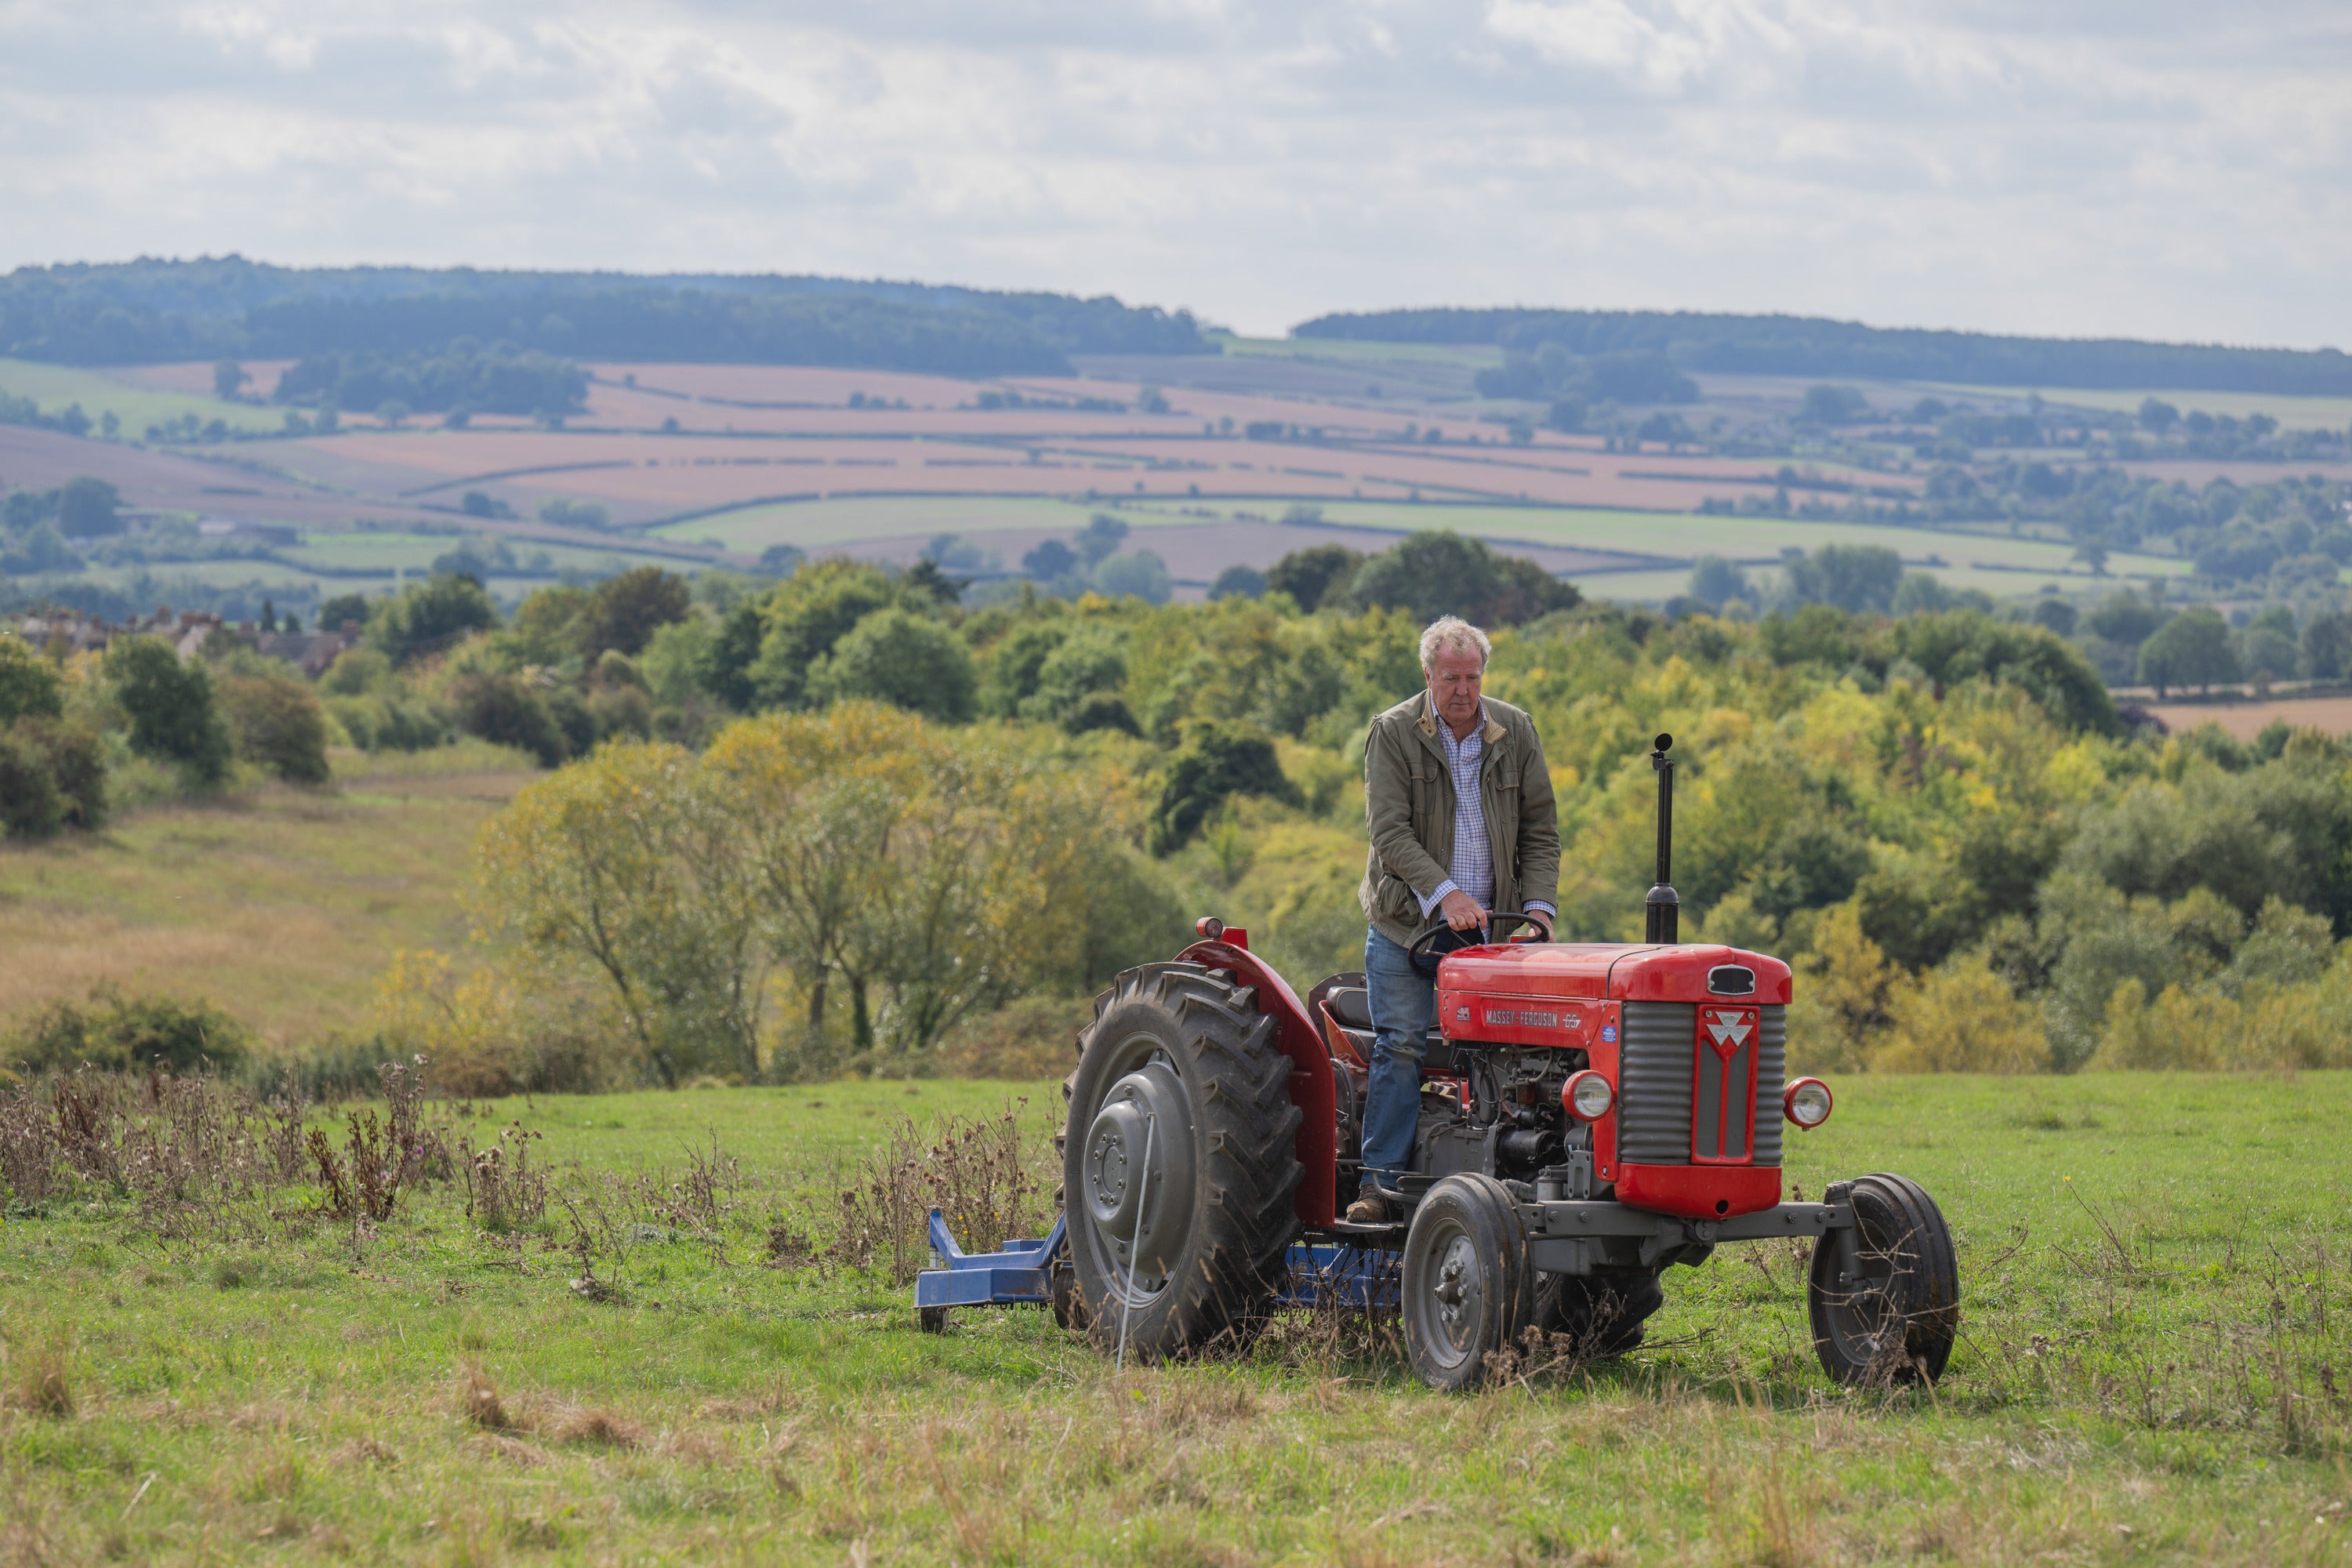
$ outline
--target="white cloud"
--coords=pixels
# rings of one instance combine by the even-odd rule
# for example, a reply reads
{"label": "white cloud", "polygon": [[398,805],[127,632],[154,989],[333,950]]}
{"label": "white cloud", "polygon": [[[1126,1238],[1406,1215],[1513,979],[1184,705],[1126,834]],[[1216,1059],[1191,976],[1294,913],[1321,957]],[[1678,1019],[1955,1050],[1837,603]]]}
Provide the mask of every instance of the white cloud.
{"label": "white cloud", "polygon": [[2288,342],[2346,342],[2339,279],[2352,228],[2352,13],[2326,0],[2237,12],[2171,0],[1297,0],[1277,3],[876,0],[854,8],[803,0],[507,0],[231,1],[206,5],[0,3],[0,264],[234,249],[271,259],[806,270],[1115,292],[1268,331],[1328,309],[1451,301],[1791,310],[1904,323]]}

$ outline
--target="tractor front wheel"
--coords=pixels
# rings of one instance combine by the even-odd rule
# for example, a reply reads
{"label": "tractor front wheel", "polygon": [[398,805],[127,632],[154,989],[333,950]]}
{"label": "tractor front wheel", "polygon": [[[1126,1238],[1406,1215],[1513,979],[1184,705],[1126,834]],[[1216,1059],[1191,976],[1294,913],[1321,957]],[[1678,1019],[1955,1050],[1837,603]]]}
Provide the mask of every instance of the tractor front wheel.
{"label": "tractor front wheel", "polygon": [[1294,1147],[1301,1113],[1288,1098],[1289,1058],[1276,1047],[1275,1017],[1259,1011],[1254,988],[1234,985],[1227,973],[1171,962],[1129,970],[1097,1001],[1095,1020],[1079,1037],[1080,1065],[1065,1086],[1069,1102],[1063,1149],[1065,1206],[1075,1294],[1067,1315],[1106,1350],[1123,1341],[1129,1353],[1148,1362],[1248,1337],[1264,1321],[1286,1275],[1288,1244],[1297,1229],[1293,1196],[1304,1173]]}
{"label": "tractor front wheel", "polygon": [[1525,1237],[1515,1201],[1502,1184],[1485,1174],[1464,1173],[1447,1176],[1430,1188],[1414,1210],[1406,1241],[1401,1282],[1403,1327],[1412,1367],[1431,1388],[1447,1392],[1473,1389],[1485,1378],[1486,1354],[1510,1345],[1531,1318],[1535,1271],[1528,1261]]}
{"label": "tractor front wheel", "polygon": [[1814,1244],[1808,1286],[1809,1312],[1817,1354],[1830,1376],[1846,1384],[1884,1386],[1936,1382],[1943,1373],[1956,1339],[1959,1315],[1959,1285],[1951,1232],[1936,1204],[1916,1184],[1898,1175],[1880,1173],[1855,1179],[1850,1187],[1857,1224],[1853,1230],[1824,1233]]}

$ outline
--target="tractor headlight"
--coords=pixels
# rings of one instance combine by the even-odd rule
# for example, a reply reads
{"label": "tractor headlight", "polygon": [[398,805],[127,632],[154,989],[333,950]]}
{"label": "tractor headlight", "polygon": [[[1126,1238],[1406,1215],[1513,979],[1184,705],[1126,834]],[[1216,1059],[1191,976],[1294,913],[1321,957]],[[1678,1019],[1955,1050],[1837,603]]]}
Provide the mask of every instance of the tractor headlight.
{"label": "tractor headlight", "polygon": [[1787,1083],[1783,1095],[1783,1107],[1786,1119],[1802,1130],[1811,1130],[1828,1121],[1833,1107],[1833,1099],[1827,1085],[1817,1079],[1806,1078]]}
{"label": "tractor headlight", "polygon": [[1562,1106],[1575,1119],[1588,1122],[1596,1121],[1609,1112],[1613,1104],[1614,1090],[1607,1078],[1598,1071],[1588,1069],[1574,1073],[1563,1087]]}

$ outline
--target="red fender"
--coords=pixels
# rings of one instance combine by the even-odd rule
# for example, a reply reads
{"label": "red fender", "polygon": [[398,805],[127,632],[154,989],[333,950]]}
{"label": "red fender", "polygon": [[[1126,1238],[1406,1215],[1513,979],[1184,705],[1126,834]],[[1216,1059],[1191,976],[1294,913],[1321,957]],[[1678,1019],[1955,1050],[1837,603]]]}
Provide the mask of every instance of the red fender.
{"label": "red fender", "polygon": [[1178,961],[1231,973],[1237,985],[1255,987],[1260,1012],[1276,1019],[1276,1041],[1292,1064],[1288,1079],[1288,1095],[1303,1114],[1294,1146],[1304,1173],[1295,1198],[1296,1214],[1303,1225],[1320,1229],[1337,1219],[1337,1161],[1336,1089],[1327,1047],[1297,995],[1277,973],[1248,951],[1246,931],[1224,927],[1217,939],[1199,942],[1178,955]]}

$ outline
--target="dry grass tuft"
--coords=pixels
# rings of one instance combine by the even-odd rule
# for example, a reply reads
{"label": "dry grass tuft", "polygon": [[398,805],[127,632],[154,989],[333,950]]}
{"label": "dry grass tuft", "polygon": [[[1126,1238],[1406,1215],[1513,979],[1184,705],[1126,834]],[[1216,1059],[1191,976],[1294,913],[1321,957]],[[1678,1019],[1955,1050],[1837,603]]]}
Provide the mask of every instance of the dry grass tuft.
{"label": "dry grass tuft", "polygon": [[15,1403],[24,1410],[61,1419],[74,1415],[77,1408],[70,1342],[62,1335],[54,1335],[26,1357],[16,1380]]}
{"label": "dry grass tuft", "polygon": [[736,1450],[716,1436],[698,1429],[688,1428],[667,1434],[659,1446],[662,1452],[683,1462],[716,1468],[732,1463],[736,1456]]}
{"label": "dry grass tuft", "polygon": [[497,1390],[478,1367],[469,1364],[461,1372],[458,1381],[458,1404],[465,1418],[484,1431],[496,1433],[512,1430],[516,1427]]}
{"label": "dry grass tuft", "polygon": [[338,1458],[345,1463],[390,1466],[399,1463],[399,1456],[394,1450],[372,1436],[362,1436],[346,1442],[337,1450]]}
{"label": "dry grass tuft", "polygon": [[573,1406],[563,1409],[553,1423],[552,1437],[562,1443],[635,1449],[646,1440],[644,1427],[627,1418],[600,1408]]}
{"label": "dry grass tuft", "polygon": [[481,1454],[520,1468],[532,1468],[552,1462],[552,1457],[546,1449],[525,1440],[497,1433],[480,1433],[472,1437],[469,1446]]}

